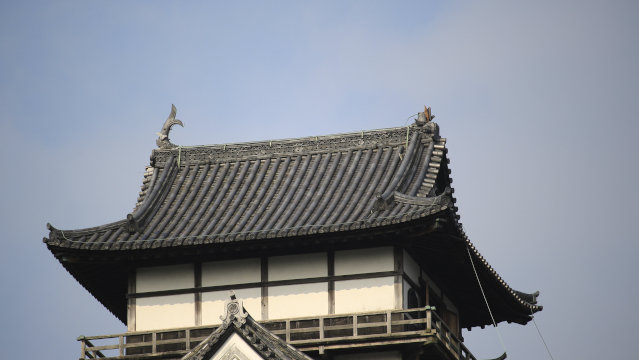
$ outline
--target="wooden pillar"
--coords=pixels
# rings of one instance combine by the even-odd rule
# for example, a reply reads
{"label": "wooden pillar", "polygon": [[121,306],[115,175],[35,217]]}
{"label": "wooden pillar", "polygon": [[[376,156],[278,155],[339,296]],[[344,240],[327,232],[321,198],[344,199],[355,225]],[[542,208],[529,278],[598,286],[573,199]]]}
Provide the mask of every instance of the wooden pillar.
{"label": "wooden pillar", "polygon": [[394,277],[394,283],[395,309],[403,309],[403,300],[402,302],[403,294],[403,279],[402,275],[403,271],[403,249],[398,246],[394,246],[394,271],[397,273]]}
{"label": "wooden pillar", "polygon": [[[136,298],[129,298],[127,308],[127,331],[131,332],[136,330]],[[136,293],[136,269],[134,269],[129,272],[128,281],[128,293],[132,294]]]}
{"label": "wooden pillar", "polygon": [[[328,314],[335,314],[335,281],[328,281],[328,307],[329,305]],[[334,251],[328,251],[327,256],[328,276],[330,277],[335,276],[335,266],[334,255],[335,255]]]}
{"label": "wooden pillar", "polygon": [[[268,286],[261,286],[261,314],[262,320],[268,320]],[[261,281],[264,285],[264,283],[268,282],[268,257],[261,257]]]}
{"label": "wooden pillar", "polygon": [[[194,295],[195,299],[194,298],[195,308],[195,325],[198,326],[202,325],[202,293],[197,291]],[[202,271],[201,262],[197,261],[194,265],[194,288],[201,288],[202,284]]]}

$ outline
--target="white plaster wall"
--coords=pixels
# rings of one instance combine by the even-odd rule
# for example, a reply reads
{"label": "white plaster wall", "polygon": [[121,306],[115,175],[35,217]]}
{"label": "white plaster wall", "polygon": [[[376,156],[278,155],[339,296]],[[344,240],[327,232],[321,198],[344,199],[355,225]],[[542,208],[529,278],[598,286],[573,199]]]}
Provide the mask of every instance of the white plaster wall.
{"label": "white plaster wall", "polygon": [[335,281],[335,310],[336,314],[395,309],[394,276],[389,277],[340,281]]}
{"label": "white plaster wall", "polygon": [[268,257],[268,281],[272,281],[307,278],[328,276],[327,257],[327,253],[314,253],[308,254]]}
{"label": "white plaster wall", "polygon": [[[220,316],[224,314],[224,302],[230,299],[227,291],[219,291],[215,292],[206,292],[202,293],[202,325],[221,324]],[[242,300],[245,310],[256,320],[261,320],[261,288],[251,288],[249,289],[242,289],[234,290],[237,298]]]}
{"label": "white plaster wall", "polygon": [[144,292],[168,290],[190,288],[194,288],[194,272],[192,263],[184,265],[177,265],[156,267],[140,268],[136,269],[136,292]]}
{"label": "white plaster wall", "polygon": [[339,251],[335,251],[335,275],[343,275],[390,271],[394,271],[394,254],[393,247],[383,247],[379,248],[362,249]]}
{"label": "white plaster wall", "polygon": [[138,331],[169,328],[195,326],[195,315],[194,294],[176,295],[136,299],[136,330]]}
{"label": "white plaster wall", "polygon": [[247,259],[210,262],[202,263],[202,286],[214,286],[261,282],[261,262],[259,258],[253,258]]}
{"label": "white plaster wall", "polygon": [[404,250],[403,253],[403,263],[404,269],[403,269],[405,273],[414,283],[419,284],[419,279],[421,270],[419,266],[411,256]]}
{"label": "white plaster wall", "polygon": [[328,282],[317,283],[268,287],[268,315],[270,319],[324,315],[328,314]]}
{"label": "white plaster wall", "polygon": [[402,358],[400,351],[386,351],[384,352],[358,353],[354,354],[336,355],[333,360],[401,360]]}
{"label": "white plaster wall", "polygon": [[[136,330],[140,331],[147,330],[191,326],[195,325],[195,315],[194,294],[176,295],[136,299]],[[136,292],[142,292],[159,291],[194,287],[194,276],[192,263],[185,265],[179,265],[144,268],[137,268],[136,273]]]}
{"label": "white plaster wall", "polygon": [[[221,360],[230,350],[231,352],[234,347],[251,360],[262,360],[263,358],[236,333],[232,333],[229,337],[213,356],[210,360]],[[229,359],[234,359],[233,357],[229,357]]]}

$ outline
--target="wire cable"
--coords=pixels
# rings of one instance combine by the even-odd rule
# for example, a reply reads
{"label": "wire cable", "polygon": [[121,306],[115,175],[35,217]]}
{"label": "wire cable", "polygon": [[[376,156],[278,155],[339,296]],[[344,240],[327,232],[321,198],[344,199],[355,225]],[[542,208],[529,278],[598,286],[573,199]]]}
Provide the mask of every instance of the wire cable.
{"label": "wire cable", "polygon": [[505,354],[507,353],[504,343],[498,329],[491,310],[484,292],[483,288],[479,279],[478,274],[474,265],[470,251],[468,247],[468,245],[466,245],[467,251],[475,274],[481,291],[486,304],[490,315],[494,326],[497,331],[497,332]]}
{"label": "wire cable", "polygon": [[531,317],[536,328],[544,344],[551,359],[554,360],[554,359],[543,337],[538,327],[534,318],[534,314],[531,308],[531,310]]}

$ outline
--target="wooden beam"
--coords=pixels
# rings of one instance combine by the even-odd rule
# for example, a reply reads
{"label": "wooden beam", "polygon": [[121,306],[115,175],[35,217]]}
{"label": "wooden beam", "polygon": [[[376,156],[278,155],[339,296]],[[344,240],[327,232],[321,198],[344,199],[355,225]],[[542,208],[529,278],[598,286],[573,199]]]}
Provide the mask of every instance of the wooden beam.
{"label": "wooden beam", "polygon": [[[381,272],[321,277],[271,281],[264,281],[252,283],[237,284],[231,285],[211,286],[196,288],[190,288],[150,292],[138,293],[130,293],[125,296],[128,298],[142,298],[162,296],[185,294],[200,292],[210,292],[239,289],[254,288],[259,287],[266,288],[274,286],[291,285],[317,283],[322,282],[352,280],[385,277],[395,276],[401,279],[404,271],[387,271]],[[268,276],[268,269],[262,268],[262,274],[263,278]]]}
{"label": "wooden beam", "polygon": [[[127,313],[127,331],[136,331],[136,298],[128,298]],[[129,272],[128,281],[128,294],[136,294],[136,269],[134,268]]]}
{"label": "wooden beam", "polygon": [[[202,292],[195,292],[194,296],[195,314],[195,325],[197,326],[202,325]],[[194,265],[194,286],[196,290],[202,287],[202,269],[201,262],[197,261]]]}
{"label": "wooden beam", "polygon": [[[335,280],[328,282],[328,303],[329,307],[328,312],[330,314],[335,314]],[[335,277],[335,259],[334,255],[335,255],[334,251],[328,251],[327,256],[328,277]]]}
{"label": "wooden beam", "polygon": [[399,309],[403,308],[402,294],[403,288],[403,249],[398,246],[394,246],[394,267],[395,272],[394,279],[394,303],[395,309]]}
{"label": "wooden beam", "polygon": [[268,257],[261,257],[261,282],[259,286],[261,286],[261,316],[262,320],[268,320]]}

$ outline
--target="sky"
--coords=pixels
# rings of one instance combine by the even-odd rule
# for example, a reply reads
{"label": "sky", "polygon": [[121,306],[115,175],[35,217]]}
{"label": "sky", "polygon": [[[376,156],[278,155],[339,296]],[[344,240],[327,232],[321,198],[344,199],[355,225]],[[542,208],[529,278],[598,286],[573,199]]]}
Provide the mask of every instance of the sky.
{"label": "sky", "polygon": [[[144,172],[159,132],[174,103],[185,126],[171,131],[171,142],[181,145],[217,144],[332,134],[405,125],[407,118],[430,106],[447,144],[461,222],[474,245],[511,287],[526,292],[539,291],[544,310],[534,317],[554,359],[632,358],[636,355],[639,285],[639,243],[633,223],[638,220],[639,132],[639,3],[631,1],[289,1],[255,2],[83,1],[14,2],[0,0],[0,214],[1,240],[0,263],[0,347],[5,358],[23,358],[25,349],[55,360],[78,358],[80,347],[75,337],[123,332],[127,329],[70,276],[42,243],[48,222],[63,230],[91,227],[123,219],[135,205]],[[503,352],[500,336],[510,359],[551,359],[532,321],[529,325],[500,324],[498,328],[464,330],[465,344],[478,359],[495,358]]]}

